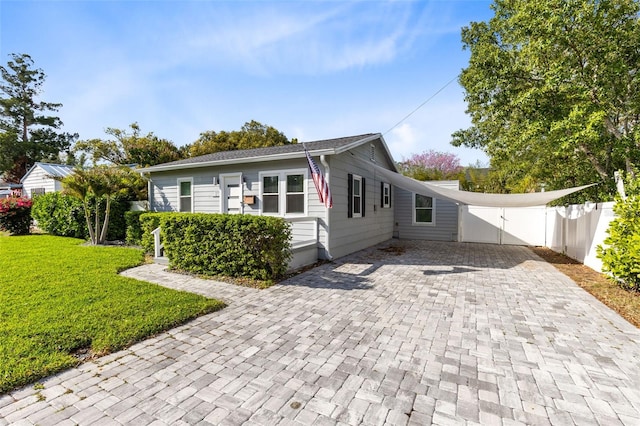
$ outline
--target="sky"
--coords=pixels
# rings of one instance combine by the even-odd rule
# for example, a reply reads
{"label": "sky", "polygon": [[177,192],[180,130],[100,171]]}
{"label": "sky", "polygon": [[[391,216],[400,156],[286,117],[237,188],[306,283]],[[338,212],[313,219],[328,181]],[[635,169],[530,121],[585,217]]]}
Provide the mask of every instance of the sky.
{"label": "sky", "polygon": [[473,22],[491,19],[490,0],[401,1],[269,1],[165,0],[0,0],[0,63],[5,66],[11,53],[27,53],[47,76],[40,100],[64,104],[57,114],[64,123],[64,131],[79,134],[80,139],[109,138],[104,132],[107,127],[124,129],[136,121],[144,134],[151,132],[180,146],[194,142],[202,131],[238,131],[247,121],[256,120],[303,142],[369,133],[382,133],[396,162],[431,149],[456,154],[463,166],[489,160],[482,151],[451,146],[451,133],[470,126],[462,87],[457,83],[460,72],[468,65],[469,53],[461,44],[461,28]]}

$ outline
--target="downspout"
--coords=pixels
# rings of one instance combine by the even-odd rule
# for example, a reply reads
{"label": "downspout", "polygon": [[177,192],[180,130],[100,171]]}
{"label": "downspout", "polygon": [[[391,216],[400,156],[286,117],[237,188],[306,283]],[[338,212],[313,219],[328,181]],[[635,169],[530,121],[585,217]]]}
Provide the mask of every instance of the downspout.
{"label": "downspout", "polygon": [[[329,214],[329,208],[325,208],[325,215],[324,219],[325,223],[327,243],[325,248],[327,260],[334,260],[330,253],[329,246],[330,238],[330,234],[329,227],[330,229]],[[325,171],[325,180],[330,189],[330,168],[325,155],[320,155],[320,161],[324,167]]]}

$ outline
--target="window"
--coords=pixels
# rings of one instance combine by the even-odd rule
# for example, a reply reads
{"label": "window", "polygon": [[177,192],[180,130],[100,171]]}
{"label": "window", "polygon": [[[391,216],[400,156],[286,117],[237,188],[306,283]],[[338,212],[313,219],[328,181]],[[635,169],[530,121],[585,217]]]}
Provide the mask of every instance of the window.
{"label": "window", "polygon": [[265,172],[260,174],[261,188],[262,210],[262,214],[289,215],[302,215],[306,214],[306,201],[307,197],[306,190],[307,175],[305,170],[291,170],[272,172]]}
{"label": "window", "polygon": [[286,176],[286,213],[304,213],[304,180],[304,174],[293,174]]}
{"label": "window", "polygon": [[418,194],[414,194],[414,224],[426,224],[430,225],[434,224],[434,199],[431,197],[425,196]]}
{"label": "window", "polygon": [[262,209],[264,213],[279,213],[279,192],[278,175],[274,176],[262,176],[262,187],[263,191],[262,202]]}
{"label": "window", "polygon": [[381,207],[384,208],[390,208],[391,206],[391,187],[389,183],[381,182]]}
{"label": "window", "polygon": [[193,210],[192,183],[192,179],[178,179],[178,198],[179,212],[192,212]]}
{"label": "window", "polygon": [[353,174],[348,174],[348,217],[352,218],[365,217],[365,209],[366,179],[360,176]]}
{"label": "window", "polygon": [[40,195],[45,194],[45,188],[35,188],[31,189],[31,198],[33,198],[36,196]]}

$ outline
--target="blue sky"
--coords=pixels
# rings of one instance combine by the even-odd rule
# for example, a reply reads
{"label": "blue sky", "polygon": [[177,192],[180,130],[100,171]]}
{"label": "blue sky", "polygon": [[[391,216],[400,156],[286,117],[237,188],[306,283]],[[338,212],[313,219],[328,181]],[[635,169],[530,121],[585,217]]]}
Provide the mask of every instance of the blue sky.
{"label": "blue sky", "polygon": [[[396,161],[429,149],[457,154],[464,166],[488,158],[480,151],[450,146],[451,132],[469,125],[462,89],[456,79],[468,62],[469,52],[462,49],[459,30],[471,22],[490,19],[489,0],[394,1],[174,1],[104,0],[49,1],[1,0],[0,5],[0,62],[5,65],[11,53],[28,53],[47,76],[42,100],[64,104],[59,113],[67,131],[79,133],[81,139],[106,138],[105,127],[124,128],[137,121],[143,130],[171,140],[178,146],[193,142],[202,131],[239,130],[244,123],[253,119],[277,128],[290,138],[308,141],[367,133],[382,132]],[[391,128],[455,77],[454,81],[399,126]]]}

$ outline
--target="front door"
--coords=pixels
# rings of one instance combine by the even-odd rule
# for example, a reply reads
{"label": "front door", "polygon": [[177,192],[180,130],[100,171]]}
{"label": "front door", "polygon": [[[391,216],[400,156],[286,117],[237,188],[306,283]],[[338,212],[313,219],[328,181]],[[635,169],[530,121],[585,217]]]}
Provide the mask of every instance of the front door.
{"label": "front door", "polygon": [[238,173],[239,174],[231,174],[221,175],[221,180],[222,198],[221,209],[222,213],[243,213],[242,198],[242,175]]}

